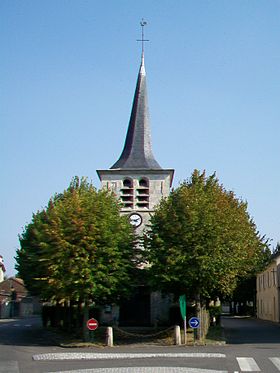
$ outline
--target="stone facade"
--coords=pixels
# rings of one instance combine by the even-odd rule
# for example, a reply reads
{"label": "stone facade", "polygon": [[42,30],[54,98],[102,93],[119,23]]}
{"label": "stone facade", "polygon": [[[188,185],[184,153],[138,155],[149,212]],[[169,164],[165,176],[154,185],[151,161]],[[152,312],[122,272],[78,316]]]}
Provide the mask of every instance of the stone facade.
{"label": "stone facade", "polygon": [[159,203],[161,199],[167,197],[169,194],[173,176],[173,170],[165,170],[161,169],[155,170],[142,169],[138,170],[99,170],[98,174],[100,178],[102,187],[113,191],[122,203],[121,214],[125,214],[130,215],[137,212],[142,218],[142,222],[139,226],[135,228],[136,234],[141,234],[148,223],[151,215],[154,211],[155,206]]}
{"label": "stone facade", "polygon": [[280,283],[280,254],[273,259],[273,260],[267,267],[265,270],[257,275],[257,281],[256,285],[257,291],[257,317],[261,319],[268,320],[276,322],[280,322],[280,295],[279,291]]}

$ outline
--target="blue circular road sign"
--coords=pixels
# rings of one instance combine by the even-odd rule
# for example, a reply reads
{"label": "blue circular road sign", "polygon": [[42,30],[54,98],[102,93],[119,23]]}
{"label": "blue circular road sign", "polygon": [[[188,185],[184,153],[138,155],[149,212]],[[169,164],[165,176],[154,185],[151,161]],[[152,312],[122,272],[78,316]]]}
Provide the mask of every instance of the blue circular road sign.
{"label": "blue circular road sign", "polygon": [[193,328],[198,328],[200,325],[200,319],[196,317],[193,317],[189,319],[189,323],[188,321],[190,327]]}

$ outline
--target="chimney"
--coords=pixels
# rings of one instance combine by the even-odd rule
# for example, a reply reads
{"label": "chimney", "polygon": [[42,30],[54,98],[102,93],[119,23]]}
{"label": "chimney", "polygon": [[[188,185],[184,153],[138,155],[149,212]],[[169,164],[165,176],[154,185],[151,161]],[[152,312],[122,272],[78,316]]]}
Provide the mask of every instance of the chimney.
{"label": "chimney", "polygon": [[4,281],[4,274],[6,271],[3,261],[3,258],[1,254],[0,256],[0,283]]}

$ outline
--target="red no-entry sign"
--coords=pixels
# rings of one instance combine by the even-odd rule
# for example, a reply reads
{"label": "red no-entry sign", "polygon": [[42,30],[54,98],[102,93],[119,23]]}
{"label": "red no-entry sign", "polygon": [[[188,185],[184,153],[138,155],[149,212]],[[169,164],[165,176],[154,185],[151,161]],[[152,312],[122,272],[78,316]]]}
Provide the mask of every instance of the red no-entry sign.
{"label": "red no-entry sign", "polygon": [[89,330],[93,330],[92,331],[97,329],[99,325],[97,320],[93,318],[92,318],[88,320],[87,323],[87,327]]}

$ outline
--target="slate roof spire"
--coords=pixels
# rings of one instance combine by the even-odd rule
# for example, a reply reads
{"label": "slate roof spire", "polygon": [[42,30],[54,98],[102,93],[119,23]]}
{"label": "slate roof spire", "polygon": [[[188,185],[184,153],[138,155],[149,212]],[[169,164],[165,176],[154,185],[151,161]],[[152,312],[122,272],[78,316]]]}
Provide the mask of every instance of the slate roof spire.
{"label": "slate roof spire", "polygon": [[138,75],[137,83],[135,92],[130,119],[125,142],[123,150],[119,159],[110,169],[162,169],[155,159],[153,155],[151,143],[151,137],[149,121],[148,99],[147,95],[146,74],[144,60],[144,56],[143,41],[145,41],[143,37],[143,28],[142,24],[141,22],[142,30],[142,48],[141,63]]}

